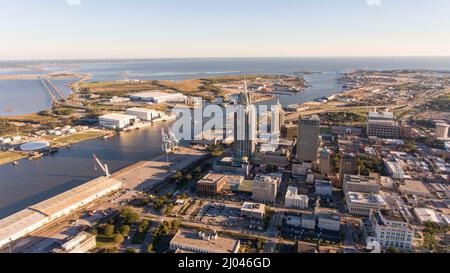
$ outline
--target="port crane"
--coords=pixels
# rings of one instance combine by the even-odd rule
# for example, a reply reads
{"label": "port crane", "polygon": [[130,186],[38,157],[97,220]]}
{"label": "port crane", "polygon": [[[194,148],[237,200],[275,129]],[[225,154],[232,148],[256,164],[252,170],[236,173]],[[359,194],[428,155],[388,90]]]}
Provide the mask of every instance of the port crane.
{"label": "port crane", "polygon": [[103,164],[98,158],[94,153],[93,157],[95,162],[95,170],[97,170],[97,164],[105,174],[105,176],[109,178],[111,176],[107,164]]}
{"label": "port crane", "polygon": [[180,142],[175,135],[171,129],[169,129],[167,134],[164,128],[161,128],[162,144],[162,151],[166,153],[166,160],[168,164],[169,162],[169,153],[172,153],[178,149]]}

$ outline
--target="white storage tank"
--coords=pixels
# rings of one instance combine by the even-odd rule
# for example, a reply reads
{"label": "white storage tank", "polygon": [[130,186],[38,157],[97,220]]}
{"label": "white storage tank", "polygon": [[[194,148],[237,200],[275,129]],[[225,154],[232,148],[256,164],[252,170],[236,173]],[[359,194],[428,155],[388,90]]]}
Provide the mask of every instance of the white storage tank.
{"label": "white storage tank", "polygon": [[2,142],[2,144],[9,144],[13,141],[9,138],[4,138]]}
{"label": "white storage tank", "polygon": [[24,144],[20,146],[20,149],[23,151],[36,151],[45,149],[49,147],[50,146],[49,142],[43,141],[32,141],[34,142],[29,142]]}

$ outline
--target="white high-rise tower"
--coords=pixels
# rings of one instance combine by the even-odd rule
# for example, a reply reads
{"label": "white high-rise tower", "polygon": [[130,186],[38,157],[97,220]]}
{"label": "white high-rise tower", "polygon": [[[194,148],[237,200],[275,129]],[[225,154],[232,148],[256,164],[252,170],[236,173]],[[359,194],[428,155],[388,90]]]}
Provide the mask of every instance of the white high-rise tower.
{"label": "white high-rise tower", "polygon": [[256,150],[257,130],[257,114],[256,107],[252,104],[251,97],[247,89],[247,85],[245,79],[244,81],[245,86],[243,91],[239,96],[234,117],[234,136],[235,144],[234,142],[235,158],[241,158],[246,157],[251,158],[254,154]]}

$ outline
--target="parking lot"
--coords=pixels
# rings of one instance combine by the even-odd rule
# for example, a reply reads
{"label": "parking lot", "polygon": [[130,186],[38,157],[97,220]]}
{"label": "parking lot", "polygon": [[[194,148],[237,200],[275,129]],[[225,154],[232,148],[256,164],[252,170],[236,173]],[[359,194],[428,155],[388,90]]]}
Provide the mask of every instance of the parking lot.
{"label": "parking lot", "polygon": [[298,240],[319,239],[323,241],[327,241],[332,242],[338,244],[342,242],[340,232],[324,230],[310,230],[288,225],[285,223],[283,223],[281,235],[282,234],[283,239]]}
{"label": "parking lot", "polygon": [[196,217],[196,220],[204,224],[211,225],[216,225],[230,227],[236,227],[241,226],[242,222],[240,215],[240,208],[232,207],[228,205],[218,204],[208,204],[203,206]]}

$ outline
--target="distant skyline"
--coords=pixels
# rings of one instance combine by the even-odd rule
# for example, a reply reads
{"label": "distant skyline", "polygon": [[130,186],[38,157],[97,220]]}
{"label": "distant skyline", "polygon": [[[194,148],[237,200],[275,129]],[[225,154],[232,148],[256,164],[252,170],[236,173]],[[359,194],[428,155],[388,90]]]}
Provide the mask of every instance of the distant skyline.
{"label": "distant skyline", "polygon": [[450,1],[446,0],[337,0],[195,0],[124,0],[0,0],[0,38],[0,60],[89,59],[168,58],[255,57],[307,57],[450,56]]}

